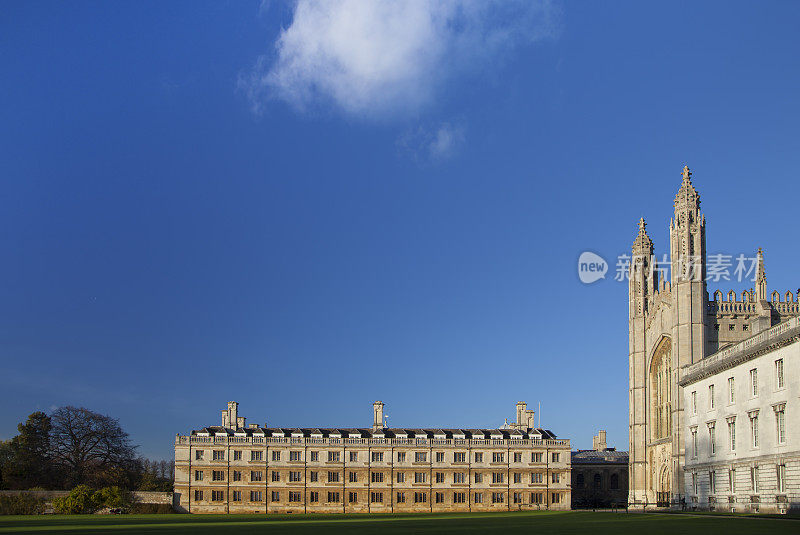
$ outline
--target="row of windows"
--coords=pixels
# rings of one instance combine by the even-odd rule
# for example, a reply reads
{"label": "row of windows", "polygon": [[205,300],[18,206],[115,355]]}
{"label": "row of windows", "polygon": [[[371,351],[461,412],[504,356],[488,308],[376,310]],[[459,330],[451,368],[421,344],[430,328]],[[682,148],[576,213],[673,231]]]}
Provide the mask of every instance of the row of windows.
{"label": "row of windows", "polygon": [[[750,485],[749,489],[739,489],[740,491],[749,490],[755,493],[763,491],[761,483],[761,469],[758,465],[750,468]],[[776,491],[780,493],[786,492],[785,484],[786,474],[786,468],[784,464],[774,465],[776,480]],[[731,493],[737,492],[737,471],[734,467],[727,471],[727,478],[728,488]],[[718,488],[717,473],[714,469],[708,472],[709,484],[709,494],[716,494]],[[694,495],[698,495],[698,473],[692,472],[692,488]]]}
{"label": "row of windows", "polygon": [[[371,472],[370,477],[372,483],[384,483],[386,475],[384,472]],[[288,471],[288,482],[302,482],[302,471]],[[340,481],[341,471],[327,471],[327,482],[335,483]],[[467,476],[465,472],[457,472],[452,474],[452,482],[457,484],[466,482]],[[428,472],[414,472],[414,483],[427,483]],[[543,472],[531,472],[529,476],[530,483],[543,483]],[[505,472],[491,472],[492,483],[503,483],[505,479]],[[263,471],[250,471],[250,482],[257,482],[263,481]],[[220,470],[212,470],[212,481],[225,481],[225,472]],[[436,472],[433,479],[437,483],[446,483],[446,474],[442,472]],[[309,471],[309,482],[318,482],[320,475],[318,471]],[[194,481],[204,481],[204,471],[201,470],[194,470]],[[560,483],[562,474],[554,471],[551,475],[551,483]],[[523,483],[523,473],[517,472],[512,474],[514,483]],[[233,481],[242,481],[242,471],[233,471],[231,476]],[[271,482],[281,482],[279,471],[271,471]],[[404,483],[407,475],[403,472],[397,472],[396,477],[397,483]],[[358,472],[349,472],[348,476],[351,483],[358,482]],[[482,483],[484,473],[474,473],[475,483]]]}
{"label": "row of windows", "polygon": [[[775,389],[781,389],[785,387],[784,359],[778,359],[774,361],[774,369]],[[758,368],[752,368],[749,373],[748,397],[758,397],[759,393]],[[734,377],[729,377],[727,381],[727,397],[728,403],[733,404],[736,400],[736,386]],[[708,387],[708,410],[714,410],[716,405],[715,394],[715,385],[711,383]],[[690,395],[690,408],[692,414],[697,414],[698,410],[697,395],[697,391],[692,391]]]}
{"label": "row of windows", "polygon": [[[341,451],[327,451],[327,462],[341,462]],[[212,450],[212,461],[225,461],[225,450]],[[463,452],[453,452],[453,463],[465,463],[467,454]],[[493,452],[492,457],[492,463],[505,463],[505,452]],[[530,457],[530,463],[543,463],[543,452],[531,452]],[[414,452],[414,462],[427,462],[429,452]],[[263,451],[251,450],[249,461],[263,461]],[[384,462],[384,452],[370,452],[371,462]],[[289,451],[289,461],[302,461],[301,451]],[[310,462],[320,462],[320,451],[310,451]],[[271,452],[271,461],[281,461],[282,451],[276,450]],[[233,460],[238,461],[242,460],[243,450],[232,450]],[[445,463],[445,452],[435,452],[436,463]],[[482,463],[485,455],[481,452],[474,452],[474,463]],[[523,462],[523,453],[516,451],[513,455],[513,462],[518,463]],[[358,462],[359,452],[353,451],[349,452],[349,462]],[[205,450],[195,450],[195,460],[202,460],[205,454]],[[397,452],[397,462],[406,462],[406,452]],[[556,463],[560,462],[560,453],[556,452],[551,454],[552,462]]]}
{"label": "row of windows", "polygon": [[[777,445],[786,444],[786,427],[785,402],[773,405],[775,438]],[[748,412],[749,428],[749,444],[751,448],[758,448],[760,443],[760,410],[753,410]],[[732,452],[736,451],[737,441],[736,416],[726,417],[728,436],[728,449]],[[708,436],[708,455],[716,455],[716,421],[707,422]],[[693,458],[698,456],[698,427],[693,425],[690,429],[691,435],[691,452]]]}
{"label": "row of windows", "polygon": [[[544,492],[534,492],[529,494],[529,504],[544,504]],[[326,503],[341,503],[341,493],[336,491],[329,491],[326,497]],[[468,493],[455,491],[452,495],[452,503],[466,503]],[[428,494],[424,492],[413,492],[413,503],[428,503]],[[301,491],[288,491],[288,501],[292,503],[303,502]],[[370,503],[384,503],[384,492],[371,492],[369,497]],[[505,503],[505,492],[491,492],[491,503]],[[223,502],[225,498],[224,491],[213,490],[211,494],[211,501]],[[249,491],[250,502],[263,502],[263,496],[261,491]],[[310,491],[308,495],[310,503],[320,503],[320,493],[316,491]],[[441,492],[435,492],[432,499],[437,504],[445,503],[445,494]],[[512,495],[513,503],[518,504],[523,503],[524,493],[515,491]],[[551,503],[556,504],[561,503],[564,494],[555,492],[550,495]],[[233,490],[231,494],[231,502],[242,502],[242,491]],[[347,503],[358,503],[358,492],[347,492]],[[407,503],[407,492],[396,492],[396,503]],[[281,491],[271,491],[270,496],[270,502],[281,502]],[[472,495],[473,503],[484,503],[484,493],[477,492]],[[204,490],[194,490],[194,502],[204,501]]]}
{"label": "row of windows", "polygon": [[[620,486],[619,481],[619,474],[612,474],[610,477],[610,490],[619,490]],[[602,489],[602,478],[601,474],[595,474],[593,478],[593,488],[598,490]],[[585,484],[585,479],[584,474],[578,473],[576,476],[576,484],[577,488],[584,488]]]}

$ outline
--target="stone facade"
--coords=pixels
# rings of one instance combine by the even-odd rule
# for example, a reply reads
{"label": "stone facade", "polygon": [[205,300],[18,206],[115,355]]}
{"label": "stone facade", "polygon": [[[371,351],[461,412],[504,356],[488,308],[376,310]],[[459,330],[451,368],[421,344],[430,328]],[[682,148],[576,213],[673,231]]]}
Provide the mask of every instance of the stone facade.
{"label": "stone facade", "polygon": [[796,424],[800,388],[800,319],[794,318],[715,354],[687,368],[680,384],[683,392],[683,405],[686,409],[684,447],[686,452],[685,477],[686,504],[692,508],[747,512],[783,512],[800,508],[800,430]]}
{"label": "stone facade", "polygon": [[[640,219],[638,233],[634,241],[629,272],[629,482],[629,505],[636,508],[677,506],[685,502],[685,451],[687,427],[684,396],[680,385],[692,366],[717,352],[799,315],[798,299],[792,292],[768,294],[762,251],[758,251],[755,287],[740,294],[716,292],[712,301],[707,290],[706,218],[700,211],[700,195],[694,187],[688,167],[684,167],[680,187],[674,201],[674,217],[670,222],[670,262],[656,263],[653,243],[646,231],[644,219]],[[659,274],[669,267],[670,280]]]}
{"label": "stone facade", "polygon": [[627,506],[628,490],[628,453],[618,451],[614,448],[608,448],[606,441],[606,432],[601,430],[597,436],[593,437],[593,448],[589,450],[578,450],[572,453],[571,469],[572,491],[572,508],[610,508]]}
{"label": "stone facade", "polygon": [[245,418],[238,416],[238,404],[231,401],[222,416],[222,425],[203,428],[185,436],[175,436],[175,500],[179,510],[192,513],[307,513],[482,511],[570,509],[570,440],[557,439],[551,431],[533,428],[533,413],[521,402],[517,404],[517,422],[495,429],[404,429],[384,427],[383,402],[373,404],[373,428],[324,428],[284,429],[245,425]]}

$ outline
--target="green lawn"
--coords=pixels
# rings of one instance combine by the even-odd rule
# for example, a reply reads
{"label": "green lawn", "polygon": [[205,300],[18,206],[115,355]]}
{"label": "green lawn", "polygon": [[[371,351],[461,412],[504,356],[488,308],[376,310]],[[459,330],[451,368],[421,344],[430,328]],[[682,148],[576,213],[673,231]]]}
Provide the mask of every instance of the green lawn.
{"label": "green lawn", "polygon": [[755,535],[762,534],[800,533],[800,520],[781,518],[736,518],[706,515],[613,513],[607,512],[577,512],[525,512],[503,513],[389,515],[309,515],[305,516],[221,515],[28,516],[0,517],[0,533],[17,533],[40,532],[51,534],[64,533],[76,534],[133,533],[239,534],[262,533],[274,534],[287,533],[297,534],[352,533],[376,534],[415,533],[510,533],[618,535],[622,533],[681,535],[695,533],[705,535],[718,533]]}

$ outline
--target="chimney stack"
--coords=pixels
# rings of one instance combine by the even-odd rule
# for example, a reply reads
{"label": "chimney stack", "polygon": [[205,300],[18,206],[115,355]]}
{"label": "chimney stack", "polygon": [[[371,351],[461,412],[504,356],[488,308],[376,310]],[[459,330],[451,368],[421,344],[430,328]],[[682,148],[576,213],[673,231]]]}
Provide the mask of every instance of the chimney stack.
{"label": "chimney stack", "polygon": [[373,412],[374,416],[373,425],[373,431],[383,430],[384,426],[384,403],[381,401],[375,401],[373,404]]}

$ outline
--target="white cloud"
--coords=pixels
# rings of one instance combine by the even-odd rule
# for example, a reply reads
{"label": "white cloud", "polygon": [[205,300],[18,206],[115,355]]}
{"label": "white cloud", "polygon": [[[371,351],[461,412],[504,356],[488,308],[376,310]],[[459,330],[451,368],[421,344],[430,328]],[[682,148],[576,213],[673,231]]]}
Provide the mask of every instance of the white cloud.
{"label": "white cloud", "polygon": [[[489,61],[496,62],[500,54],[516,46],[552,36],[555,31],[556,10],[547,0],[397,0],[393,1],[351,0],[297,0],[291,24],[281,32],[274,45],[274,53],[261,56],[252,71],[240,79],[240,86],[248,95],[255,111],[260,111],[269,99],[280,99],[303,111],[322,104],[332,104],[349,115],[373,118],[417,111],[432,101],[444,80],[458,73],[480,71]],[[442,133],[441,148],[447,149],[447,131]]]}
{"label": "white cloud", "polygon": [[398,138],[397,145],[400,151],[409,155],[418,162],[427,160],[438,161],[447,159],[454,155],[463,143],[465,138],[465,130],[463,126],[449,122],[445,122],[433,127],[418,127],[417,129],[408,131]]}

